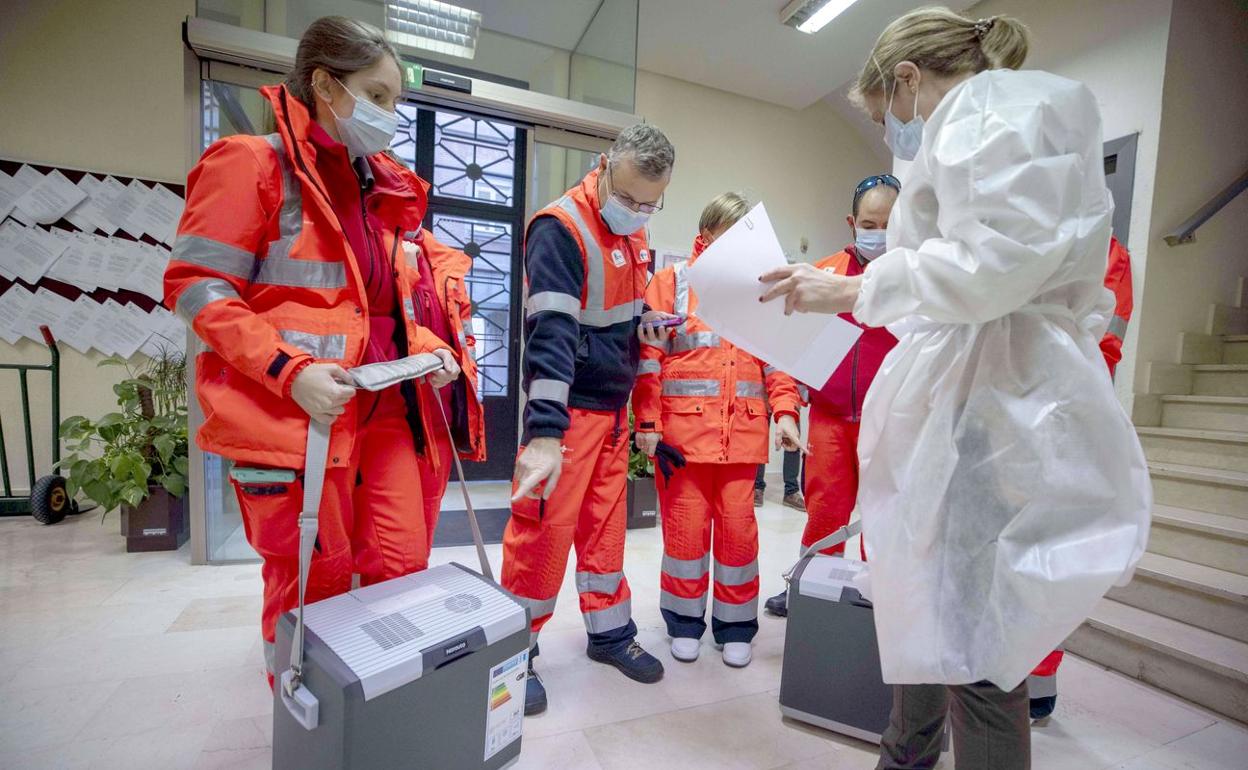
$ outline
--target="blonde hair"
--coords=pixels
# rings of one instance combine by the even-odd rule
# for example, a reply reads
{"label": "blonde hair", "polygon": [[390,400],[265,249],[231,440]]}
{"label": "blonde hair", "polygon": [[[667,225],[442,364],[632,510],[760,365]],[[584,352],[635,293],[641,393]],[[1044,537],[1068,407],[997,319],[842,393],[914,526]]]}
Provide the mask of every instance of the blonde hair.
{"label": "blonde hair", "polygon": [[704,208],[699,221],[699,231],[715,232],[720,229],[728,227],[734,224],[748,213],[750,207],[749,202],[744,195],[734,192],[726,192],[717,196]]}
{"label": "blonde hair", "polygon": [[920,68],[943,75],[977,73],[987,69],[1019,69],[1026,58],[1029,44],[1027,28],[1019,20],[1006,16],[996,16],[975,20],[963,16],[945,7],[925,7],[906,13],[889,24],[880,35],[850,94],[851,99],[861,106],[866,95],[886,91],[896,65],[908,60]]}

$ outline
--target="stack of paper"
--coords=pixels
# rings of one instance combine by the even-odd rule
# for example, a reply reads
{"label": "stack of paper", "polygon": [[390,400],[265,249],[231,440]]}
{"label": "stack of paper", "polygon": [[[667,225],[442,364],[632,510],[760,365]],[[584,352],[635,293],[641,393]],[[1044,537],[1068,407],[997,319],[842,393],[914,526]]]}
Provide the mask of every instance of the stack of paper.
{"label": "stack of paper", "polygon": [[29,283],[36,283],[61,255],[67,244],[60,238],[39,227],[25,227],[10,220],[0,225],[0,274],[9,279],[19,278]]}

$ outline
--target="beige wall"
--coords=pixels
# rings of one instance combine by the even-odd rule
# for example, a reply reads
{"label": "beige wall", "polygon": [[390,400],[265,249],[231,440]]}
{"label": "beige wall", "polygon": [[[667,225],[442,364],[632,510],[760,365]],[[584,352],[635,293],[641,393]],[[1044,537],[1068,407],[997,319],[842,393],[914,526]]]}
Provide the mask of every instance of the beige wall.
{"label": "beige wall", "polygon": [[[126,2],[19,0],[5,3],[0,18],[0,157],[176,182],[185,179],[185,143],[182,20],[194,11],[194,0],[133,0]],[[116,406],[111,387],[121,377],[118,368],[96,369],[99,355],[84,356],[63,347],[62,370],[62,414],[101,415]],[[21,412],[15,376],[0,372],[0,408],[15,486],[25,489],[26,466],[19,432]],[[50,456],[50,401],[46,375],[31,374],[31,394],[35,425],[36,470],[43,473]],[[45,347],[25,340],[13,347],[0,341],[0,362],[45,363],[48,355]]]}
{"label": "beige wall", "polygon": [[[730,190],[743,191],[754,201],[764,201],[783,247],[795,259],[817,259],[839,251],[850,238],[845,221],[854,184],[864,176],[881,171],[874,156],[859,136],[826,103],[820,102],[805,110],[797,111],[641,70],[637,84],[637,113],[662,129],[677,147],[677,165],[663,211],[654,217],[651,227],[652,241],[658,247],[689,250],[702,208],[717,194]],[[799,245],[803,236],[809,240],[809,252],[802,256]]]}
{"label": "beige wall", "polygon": [[1150,258],[1144,291],[1137,370],[1138,381],[1143,383],[1144,368],[1150,361],[1175,362],[1179,332],[1204,332],[1209,303],[1232,303],[1237,279],[1248,274],[1248,195],[1241,195],[1198,230],[1196,243],[1171,248],[1161,239],[1248,168],[1248,139],[1244,138],[1248,120],[1248,94],[1243,78],[1248,66],[1248,9],[1233,0],[1175,0],[1170,27],[1155,187],[1149,233]]}
{"label": "beige wall", "polygon": [[1028,0],[987,0],[974,6],[973,14],[982,17],[998,14],[1014,15],[1028,25],[1031,33],[1031,50],[1025,67],[1045,70],[1083,82],[1094,92],[1100,107],[1105,140],[1139,132],[1129,243],[1132,260],[1136,308],[1124,347],[1124,360],[1117,370],[1116,387],[1120,400],[1130,409],[1141,315],[1146,312],[1140,299],[1153,245],[1148,238],[1152,209],[1171,0],[1048,0],[1041,4]]}

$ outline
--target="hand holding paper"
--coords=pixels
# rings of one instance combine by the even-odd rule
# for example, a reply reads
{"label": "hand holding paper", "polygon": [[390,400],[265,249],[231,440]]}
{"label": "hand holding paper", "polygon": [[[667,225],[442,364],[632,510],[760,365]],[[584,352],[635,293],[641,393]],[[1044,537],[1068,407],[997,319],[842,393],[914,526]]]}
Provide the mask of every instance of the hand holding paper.
{"label": "hand holding paper", "polygon": [[760,299],[765,303],[783,297],[785,314],[790,315],[794,312],[831,314],[851,312],[856,301],[862,280],[860,276],[850,277],[842,276],[802,263],[776,268],[762,275],[759,280],[768,286]]}

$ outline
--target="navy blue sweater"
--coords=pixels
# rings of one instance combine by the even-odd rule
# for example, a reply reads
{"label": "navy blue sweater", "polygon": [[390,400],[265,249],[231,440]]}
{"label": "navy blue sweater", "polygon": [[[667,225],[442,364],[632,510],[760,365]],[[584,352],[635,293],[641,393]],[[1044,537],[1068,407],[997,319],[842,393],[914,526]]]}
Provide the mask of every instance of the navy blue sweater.
{"label": "navy blue sweater", "polygon": [[[529,398],[525,410],[523,444],[532,438],[564,436],[570,422],[568,406],[589,410],[614,411],[625,407],[634,383],[640,350],[636,332],[639,315],[625,322],[603,327],[582,326],[577,318],[556,309],[537,309],[526,307],[524,367],[524,389]],[[580,298],[585,279],[582,253],[573,236],[557,218],[540,215],[529,224],[525,245],[525,261],[530,299],[547,291]],[[567,406],[555,398],[535,398],[531,387],[534,381],[564,383],[568,385]]]}

